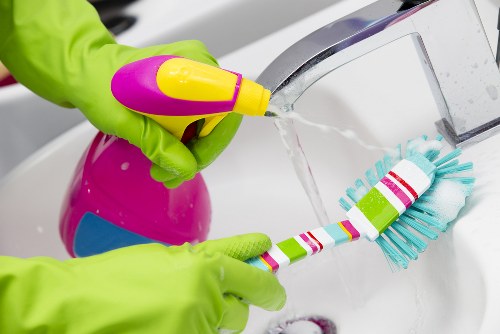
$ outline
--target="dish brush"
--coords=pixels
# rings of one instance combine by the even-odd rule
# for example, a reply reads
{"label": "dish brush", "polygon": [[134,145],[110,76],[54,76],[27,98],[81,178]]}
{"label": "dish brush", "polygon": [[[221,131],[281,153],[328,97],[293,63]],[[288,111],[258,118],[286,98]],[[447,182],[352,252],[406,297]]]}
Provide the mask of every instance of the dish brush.
{"label": "dish brush", "polygon": [[433,240],[437,239],[440,232],[445,232],[450,224],[464,206],[466,198],[471,194],[475,178],[469,175],[474,165],[470,162],[462,163],[457,159],[461,153],[461,149],[456,149],[440,158],[443,137],[439,135],[431,141],[425,136],[408,141],[404,155],[400,145],[392,152],[376,162],[374,167],[365,171],[365,180],[357,179],[353,186],[346,189],[346,198],[342,197],[339,201],[342,208],[347,211],[347,219],[305,232],[273,245],[270,250],[246,262],[266,271],[272,272],[327,249],[349,242],[366,239],[377,244],[391,264],[398,268],[407,268],[410,260],[416,260],[419,254],[426,249],[427,243],[422,237]]}

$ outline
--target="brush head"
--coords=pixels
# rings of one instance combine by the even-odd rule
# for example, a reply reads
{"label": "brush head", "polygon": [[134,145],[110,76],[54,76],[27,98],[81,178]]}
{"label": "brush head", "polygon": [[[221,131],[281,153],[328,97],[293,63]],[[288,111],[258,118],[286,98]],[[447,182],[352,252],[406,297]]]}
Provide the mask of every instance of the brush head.
{"label": "brush head", "polygon": [[443,137],[439,135],[435,140],[429,140],[425,135],[408,142],[405,154],[401,153],[401,146],[375,163],[375,168],[367,170],[365,174],[365,181],[357,179],[353,188],[346,189],[347,198],[340,198],[340,204],[346,211],[351,222],[368,239],[375,242],[379,245],[389,262],[395,269],[407,268],[410,260],[416,260],[419,253],[426,249],[427,243],[420,236],[433,240],[438,238],[438,232],[444,232],[465,204],[465,199],[471,194],[475,178],[467,175],[472,169],[472,163],[460,164],[457,158],[462,152],[458,148],[439,159]]}

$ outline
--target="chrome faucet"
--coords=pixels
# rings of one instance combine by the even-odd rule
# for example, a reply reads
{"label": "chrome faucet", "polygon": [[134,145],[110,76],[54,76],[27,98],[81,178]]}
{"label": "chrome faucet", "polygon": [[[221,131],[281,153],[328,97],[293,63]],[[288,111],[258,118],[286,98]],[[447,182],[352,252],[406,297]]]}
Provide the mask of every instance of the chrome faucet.
{"label": "chrome faucet", "polygon": [[322,77],[343,65],[374,50],[405,36],[410,36],[414,43],[441,115],[441,120],[437,121],[438,128],[454,145],[461,146],[485,139],[500,129],[500,73],[473,0],[380,0],[317,30],[302,39],[290,47],[274,60],[263,72],[256,81],[272,91],[270,106],[284,110],[289,110],[304,91]]}

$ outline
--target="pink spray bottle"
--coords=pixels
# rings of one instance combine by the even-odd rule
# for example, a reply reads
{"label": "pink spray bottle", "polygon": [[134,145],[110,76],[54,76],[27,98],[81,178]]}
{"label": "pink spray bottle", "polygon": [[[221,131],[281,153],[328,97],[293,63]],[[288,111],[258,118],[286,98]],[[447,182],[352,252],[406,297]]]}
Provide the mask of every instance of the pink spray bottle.
{"label": "pink spray bottle", "polygon": [[[79,162],[64,200],[60,222],[60,234],[70,256],[84,257],[131,245],[154,242],[170,245],[178,245],[189,242],[194,244],[206,240],[209,231],[211,211],[209,194],[201,173],[174,189],[168,189],[150,177],[151,163],[138,148],[117,137],[98,133]],[[111,83],[111,90],[116,99],[127,108],[152,118],[183,142],[187,142],[195,136],[204,137],[230,112],[256,116],[264,116],[270,97],[270,92],[260,85],[244,78],[239,74],[179,57],[166,55],[147,58],[126,65],[116,72]]]}

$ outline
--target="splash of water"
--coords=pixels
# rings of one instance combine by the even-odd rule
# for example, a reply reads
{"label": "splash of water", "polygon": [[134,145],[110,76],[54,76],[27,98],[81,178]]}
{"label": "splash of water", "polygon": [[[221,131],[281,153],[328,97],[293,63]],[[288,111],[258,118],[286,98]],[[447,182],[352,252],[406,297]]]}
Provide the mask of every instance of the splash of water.
{"label": "splash of water", "polygon": [[342,129],[338,127],[314,122],[307,119],[297,112],[291,110],[287,111],[276,109],[277,110],[272,112],[280,119],[285,120],[291,120],[299,122],[305,125],[314,127],[326,133],[330,133],[334,132],[339,134],[345,138],[354,141],[359,145],[364,148],[368,150],[378,150],[383,151],[390,154],[393,154],[395,150],[394,148],[383,147],[369,144],[362,140],[356,132],[350,129]]}

